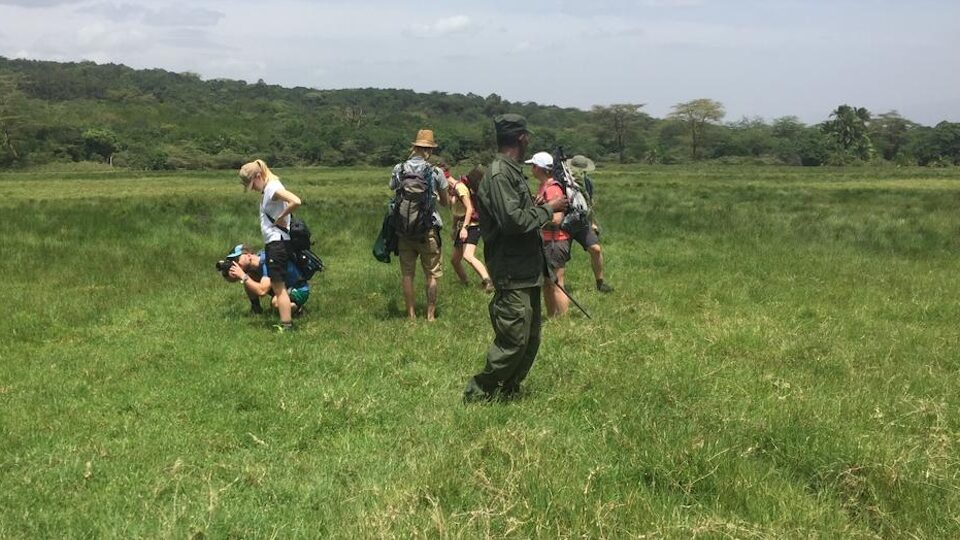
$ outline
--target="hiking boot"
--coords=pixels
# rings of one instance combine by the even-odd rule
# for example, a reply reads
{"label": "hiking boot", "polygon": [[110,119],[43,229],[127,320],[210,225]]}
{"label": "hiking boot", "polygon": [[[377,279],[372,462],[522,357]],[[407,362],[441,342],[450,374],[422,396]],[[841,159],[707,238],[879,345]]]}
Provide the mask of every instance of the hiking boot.
{"label": "hiking boot", "polygon": [[485,293],[492,293],[496,290],[491,279],[487,278],[482,281],[481,286]]}
{"label": "hiking boot", "polygon": [[483,390],[473,377],[471,377],[467,384],[467,385],[463,394],[463,403],[465,404],[489,402],[493,400],[494,396],[495,395]]}
{"label": "hiking boot", "polygon": [[609,293],[613,292],[614,289],[603,281],[597,281],[597,282],[596,286],[598,291],[602,293]]}
{"label": "hiking boot", "polygon": [[521,399],[523,396],[523,391],[519,383],[514,385],[506,385],[501,388],[499,395],[500,401],[513,401]]}

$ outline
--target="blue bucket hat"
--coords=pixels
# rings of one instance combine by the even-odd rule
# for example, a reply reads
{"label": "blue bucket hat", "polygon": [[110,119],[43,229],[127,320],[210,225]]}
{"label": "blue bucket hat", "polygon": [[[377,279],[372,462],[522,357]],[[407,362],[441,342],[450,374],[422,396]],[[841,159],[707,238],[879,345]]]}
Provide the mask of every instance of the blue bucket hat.
{"label": "blue bucket hat", "polygon": [[235,259],[242,255],[244,244],[238,244],[233,248],[231,252],[227,254],[226,259]]}

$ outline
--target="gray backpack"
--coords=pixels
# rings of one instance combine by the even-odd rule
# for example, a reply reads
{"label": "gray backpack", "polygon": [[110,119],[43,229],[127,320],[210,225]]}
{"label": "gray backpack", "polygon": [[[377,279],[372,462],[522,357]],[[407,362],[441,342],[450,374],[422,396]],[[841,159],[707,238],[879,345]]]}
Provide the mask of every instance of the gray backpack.
{"label": "gray backpack", "polygon": [[434,227],[435,194],[434,185],[433,168],[430,164],[425,162],[421,167],[411,167],[406,162],[401,165],[399,183],[393,205],[394,213],[394,226],[398,236],[406,238],[424,238]]}

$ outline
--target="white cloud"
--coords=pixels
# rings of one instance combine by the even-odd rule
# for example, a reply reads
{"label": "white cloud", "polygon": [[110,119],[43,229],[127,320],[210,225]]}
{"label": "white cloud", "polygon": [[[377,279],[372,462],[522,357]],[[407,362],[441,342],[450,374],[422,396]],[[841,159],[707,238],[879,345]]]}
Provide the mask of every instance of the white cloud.
{"label": "white cloud", "polygon": [[225,15],[221,12],[200,7],[189,7],[178,4],[166,6],[162,9],[152,10],[143,20],[144,24],[160,26],[195,27],[215,26]]}
{"label": "white cloud", "polygon": [[222,12],[197,6],[186,6],[182,4],[166,4],[150,7],[129,3],[100,2],[96,4],[78,8],[78,12],[104,18],[116,22],[126,22],[135,21],[148,26],[175,27],[207,27],[216,25],[226,15]]}
{"label": "white cloud", "polygon": [[407,32],[413,36],[422,38],[441,37],[466,31],[473,26],[471,18],[465,15],[456,15],[424,23],[415,23],[407,25]]}
{"label": "white cloud", "polygon": [[704,0],[645,0],[644,4],[649,7],[662,8],[664,7],[669,8],[676,8],[699,7],[704,5]]}
{"label": "white cloud", "polygon": [[89,51],[114,51],[121,50],[142,49],[150,42],[146,33],[136,28],[118,28],[101,23],[95,23],[80,28],[76,33],[77,43],[81,49]]}
{"label": "white cloud", "polygon": [[83,3],[86,0],[0,0],[0,5],[10,5],[31,8],[40,8],[71,4]]}
{"label": "white cloud", "polygon": [[116,22],[139,21],[143,18],[148,11],[146,7],[125,3],[118,4],[104,2],[95,4],[81,8],[78,8],[78,12],[104,18],[108,20]]}
{"label": "white cloud", "polygon": [[431,25],[431,31],[444,35],[464,30],[470,26],[471,20],[468,16],[462,15],[457,15],[438,20]]}

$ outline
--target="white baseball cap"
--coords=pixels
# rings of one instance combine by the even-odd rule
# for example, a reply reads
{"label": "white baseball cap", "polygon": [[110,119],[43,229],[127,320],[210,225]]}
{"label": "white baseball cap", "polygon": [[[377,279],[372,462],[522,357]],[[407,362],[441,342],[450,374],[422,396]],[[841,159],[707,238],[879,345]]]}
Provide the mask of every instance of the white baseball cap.
{"label": "white baseball cap", "polygon": [[552,169],[553,165],[553,158],[551,154],[547,152],[542,151],[534,154],[530,159],[525,161],[525,163],[535,165],[543,169]]}

